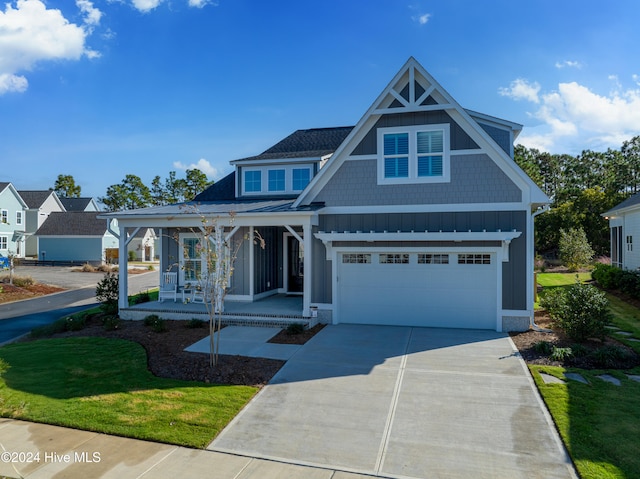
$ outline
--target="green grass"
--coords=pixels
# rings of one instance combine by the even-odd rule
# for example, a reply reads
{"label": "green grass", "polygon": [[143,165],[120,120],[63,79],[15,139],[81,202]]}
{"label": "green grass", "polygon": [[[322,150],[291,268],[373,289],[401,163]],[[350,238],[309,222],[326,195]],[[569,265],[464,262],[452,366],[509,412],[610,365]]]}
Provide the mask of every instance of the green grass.
{"label": "green grass", "polygon": [[[565,368],[544,366],[529,366],[535,381],[553,417],[562,438],[580,474],[583,479],[635,478],[640,477],[640,424],[640,383],[630,380],[621,371],[589,371],[573,369],[567,371],[578,372],[589,381],[588,385],[568,380],[566,384],[544,384],[539,375],[540,371],[562,378]],[[623,384],[619,387],[594,377],[605,372],[619,378]],[[632,373],[640,375],[640,368],[636,368]]]}
{"label": "green grass", "polygon": [[591,272],[582,273],[537,273],[537,282],[540,286],[547,287],[553,287],[566,286],[576,283],[576,274],[582,283],[591,280]]}
{"label": "green grass", "polygon": [[199,448],[204,448],[257,392],[254,387],[217,385],[157,378],[147,370],[147,360],[145,350],[137,343],[115,339],[79,338],[53,339],[14,344],[0,348],[0,358],[10,366],[3,374],[0,367],[0,416],[65,426],[74,428]]}
{"label": "green grass", "polygon": [[[631,332],[636,339],[640,339],[640,310],[626,302],[615,296],[607,293],[607,298],[609,301],[610,309],[612,313],[612,324],[624,331]],[[640,354],[640,342],[630,341],[628,337],[623,336],[610,333],[609,335],[630,347]]]}

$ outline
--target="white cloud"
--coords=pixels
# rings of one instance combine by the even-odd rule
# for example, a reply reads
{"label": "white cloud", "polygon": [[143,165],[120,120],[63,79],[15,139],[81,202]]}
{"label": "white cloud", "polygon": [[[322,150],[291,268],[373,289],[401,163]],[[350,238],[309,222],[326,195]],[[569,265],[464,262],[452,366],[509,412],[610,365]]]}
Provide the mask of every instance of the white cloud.
{"label": "white cloud", "polygon": [[199,8],[203,8],[204,6],[209,5],[218,6],[218,1],[214,0],[188,0],[188,5],[191,7]]}
{"label": "white cloud", "polygon": [[420,14],[412,16],[412,20],[416,22],[421,25],[425,25],[429,20],[432,14],[428,13],[424,13],[426,14]]}
{"label": "white cloud", "polygon": [[[16,74],[21,71],[29,70],[38,62],[50,60],[78,60],[85,54],[93,58],[98,53],[85,49],[85,40],[89,32],[79,26],[68,21],[58,9],[48,9],[41,0],[18,0],[14,6],[7,4],[4,12],[0,10],[0,94],[8,92],[25,92],[29,81],[23,76]],[[88,0],[79,0],[84,6],[78,5],[85,15],[85,21],[99,21],[99,16]]]}
{"label": "white cloud", "polygon": [[[540,107],[531,116],[541,121],[542,125],[529,129],[525,129],[519,140],[524,145],[555,152],[572,153],[585,149],[619,148],[623,141],[640,134],[640,89],[633,89],[622,90],[621,87],[606,95],[597,94],[587,87],[576,82],[560,83],[557,90],[539,96]],[[617,77],[613,77],[618,88]]]}
{"label": "white cloud", "polygon": [[203,158],[200,158],[197,163],[186,164],[179,161],[174,162],[173,165],[176,168],[181,170],[194,169],[198,169],[210,178],[217,178],[221,172],[218,169],[211,165],[209,161]]}
{"label": "white cloud", "polygon": [[579,69],[582,68],[582,64],[580,62],[576,61],[565,60],[565,61],[560,62],[556,62],[555,65],[556,68],[561,69],[566,67],[571,68],[575,68]]}
{"label": "white cloud", "polygon": [[135,8],[143,12],[148,12],[158,7],[162,0],[131,0]]}
{"label": "white cloud", "polygon": [[506,96],[516,100],[527,100],[535,103],[539,103],[538,93],[540,92],[541,86],[536,82],[530,83],[525,79],[520,78],[511,82],[510,86],[508,88],[504,87],[499,88],[498,92],[502,96]]}
{"label": "white cloud", "polygon": [[102,16],[102,12],[98,9],[94,7],[92,2],[88,0],[76,0],[76,4],[77,6],[83,14],[85,19],[84,21],[85,25],[87,25],[91,27],[99,25]]}

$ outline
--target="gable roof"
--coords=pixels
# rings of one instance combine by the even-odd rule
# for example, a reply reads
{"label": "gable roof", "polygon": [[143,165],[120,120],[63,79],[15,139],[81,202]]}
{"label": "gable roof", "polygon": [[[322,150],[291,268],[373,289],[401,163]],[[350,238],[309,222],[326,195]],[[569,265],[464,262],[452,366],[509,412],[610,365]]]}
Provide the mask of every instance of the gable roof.
{"label": "gable roof", "polygon": [[343,127],[321,128],[298,130],[288,136],[259,155],[231,161],[231,164],[259,160],[282,159],[305,158],[320,158],[333,153],[342,143],[354,127],[352,126]]}
{"label": "gable roof", "polygon": [[611,216],[617,213],[625,212],[622,210],[630,210],[637,209],[633,207],[640,207],[640,193],[636,193],[604,213],[602,213],[602,216]]}
{"label": "gable roof", "polygon": [[[444,110],[471,138],[479,147],[491,153],[489,156],[524,193],[523,201],[538,205],[549,203],[549,199],[542,191],[480,125],[472,116],[479,118],[481,114],[467,112],[453,98],[413,57],[410,57],[348,135],[332,156],[294,203],[294,207],[311,203],[368,132],[383,115],[390,114]],[[520,125],[500,120],[502,126],[511,128],[515,132],[519,130]],[[499,121],[487,116],[483,119]]]}
{"label": "gable roof", "polygon": [[107,225],[104,219],[98,219],[97,216],[100,212],[83,212],[52,212],[41,226],[35,233],[36,236],[103,236],[107,231]]}
{"label": "gable roof", "polygon": [[70,198],[63,197],[59,197],[60,200],[64,207],[68,211],[84,211],[93,201],[93,197],[68,197]]}
{"label": "gable roof", "polygon": [[63,208],[62,204],[57,196],[53,190],[19,190],[18,192],[24,200],[27,205],[29,209],[37,209],[41,207],[47,200],[47,199],[53,195],[56,199],[57,203]]}
{"label": "gable roof", "polygon": [[19,202],[24,208],[28,208],[28,207],[25,201],[20,195],[13,185],[9,182],[0,182],[0,193],[4,192],[7,189],[12,192]]}

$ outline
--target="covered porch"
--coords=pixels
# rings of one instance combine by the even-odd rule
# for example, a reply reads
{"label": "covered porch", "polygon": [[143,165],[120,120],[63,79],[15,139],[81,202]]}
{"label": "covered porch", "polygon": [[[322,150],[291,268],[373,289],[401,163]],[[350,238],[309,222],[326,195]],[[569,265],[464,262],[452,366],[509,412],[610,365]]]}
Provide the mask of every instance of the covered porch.
{"label": "covered porch", "polygon": [[296,211],[289,208],[291,202],[273,201],[255,203],[183,205],[150,208],[102,215],[108,220],[110,229],[119,239],[119,270],[127,271],[127,246],[142,228],[153,228],[159,231],[159,249],[160,265],[157,284],[162,285],[164,273],[171,272],[174,276],[177,289],[176,301],[166,299],[162,302],[128,306],[127,301],[127,275],[119,275],[120,298],[119,303],[120,316],[125,319],[140,319],[149,314],[157,314],[163,318],[188,319],[195,317],[208,320],[206,305],[183,300],[181,292],[206,277],[210,277],[215,270],[200,252],[206,237],[211,240],[207,227],[213,225],[223,231],[225,247],[234,258],[233,271],[224,299],[224,321],[229,324],[259,322],[269,322],[279,326],[297,322],[316,322],[315,311],[311,304],[312,251],[313,241],[312,229],[317,223],[317,215],[313,210]]}

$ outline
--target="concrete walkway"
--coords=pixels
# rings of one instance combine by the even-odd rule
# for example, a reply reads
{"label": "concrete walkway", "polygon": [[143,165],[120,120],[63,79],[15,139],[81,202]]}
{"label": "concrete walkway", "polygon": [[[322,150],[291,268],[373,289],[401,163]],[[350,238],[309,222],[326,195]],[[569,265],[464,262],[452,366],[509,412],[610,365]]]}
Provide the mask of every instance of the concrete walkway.
{"label": "concrete walkway", "polygon": [[486,331],[374,326],[337,325],[325,328],[294,355],[273,379],[209,446],[210,450],[378,476],[412,478],[434,477],[490,479],[503,478],[576,478],[574,470],[522,360],[507,335]]}

